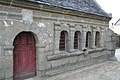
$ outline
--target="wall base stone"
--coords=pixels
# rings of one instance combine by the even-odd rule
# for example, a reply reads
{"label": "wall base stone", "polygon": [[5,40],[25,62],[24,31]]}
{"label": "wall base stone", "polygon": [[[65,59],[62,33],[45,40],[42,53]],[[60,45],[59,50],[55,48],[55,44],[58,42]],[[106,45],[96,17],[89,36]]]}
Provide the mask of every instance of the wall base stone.
{"label": "wall base stone", "polygon": [[94,64],[102,62],[107,60],[107,59],[106,55],[103,55],[92,59],[86,60],[81,61],[67,64],[56,67],[51,68],[46,70],[45,76],[53,76],[53,75],[61,73],[67,71],[73,70],[79,68],[80,68]]}

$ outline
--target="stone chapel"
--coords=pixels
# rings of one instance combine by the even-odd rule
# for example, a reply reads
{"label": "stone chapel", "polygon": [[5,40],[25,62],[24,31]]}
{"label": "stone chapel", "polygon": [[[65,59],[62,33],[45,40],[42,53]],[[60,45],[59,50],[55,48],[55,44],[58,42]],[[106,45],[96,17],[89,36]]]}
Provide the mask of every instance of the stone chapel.
{"label": "stone chapel", "polygon": [[111,37],[107,31],[111,17],[103,10],[101,8],[96,2],[95,0],[0,0],[0,80],[21,80],[33,77],[47,77],[52,76],[56,74],[75,69],[84,67],[90,65],[94,64],[108,60],[109,56],[114,53],[114,45],[112,45],[114,38],[115,37]]}

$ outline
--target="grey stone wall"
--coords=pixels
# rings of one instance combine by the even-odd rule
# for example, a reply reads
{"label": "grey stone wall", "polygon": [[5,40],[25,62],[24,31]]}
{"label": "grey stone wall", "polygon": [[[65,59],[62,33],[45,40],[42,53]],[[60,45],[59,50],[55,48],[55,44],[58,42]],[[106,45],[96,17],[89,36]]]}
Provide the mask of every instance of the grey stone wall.
{"label": "grey stone wall", "polygon": [[[12,80],[13,76],[13,50],[14,48],[13,43],[16,36],[20,33],[24,31],[27,32],[32,32],[36,40],[36,51],[37,58],[36,62],[37,66],[37,76],[39,77],[48,75],[52,75],[66,71],[93,64],[107,60],[107,59],[106,55],[111,53],[111,50],[109,50],[106,45],[106,36],[108,36],[105,31],[108,27],[108,21],[104,21],[90,18],[86,18],[75,16],[62,14],[58,13],[43,11],[32,10],[28,9],[24,9],[16,7],[12,7],[8,6],[0,5],[0,56],[0,79],[8,79]],[[66,47],[70,48],[68,52],[64,51],[59,51],[60,32],[64,30],[67,31],[69,36],[69,46]],[[81,45],[79,50],[75,50],[73,47],[74,39],[74,35],[75,31],[80,31],[81,35]],[[86,38],[86,34],[89,30],[90,31],[92,35],[91,44],[91,48],[87,49],[88,53],[88,55],[84,55],[84,52],[82,51],[85,47]],[[95,44],[95,35],[96,31],[99,31],[101,35],[100,43],[100,47],[96,47]],[[108,45],[112,46],[112,44],[108,42]],[[113,52],[115,50],[113,49],[112,49]]]}
{"label": "grey stone wall", "polygon": [[116,47],[119,48],[120,46],[120,35],[116,34],[115,33],[116,37]]}
{"label": "grey stone wall", "polygon": [[115,55],[115,49],[117,48],[116,44],[117,40],[117,36],[116,35],[112,30],[108,29],[106,31],[106,36],[107,34],[106,38],[106,42],[105,42],[108,52],[109,50],[108,59],[111,60],[116,60]]}

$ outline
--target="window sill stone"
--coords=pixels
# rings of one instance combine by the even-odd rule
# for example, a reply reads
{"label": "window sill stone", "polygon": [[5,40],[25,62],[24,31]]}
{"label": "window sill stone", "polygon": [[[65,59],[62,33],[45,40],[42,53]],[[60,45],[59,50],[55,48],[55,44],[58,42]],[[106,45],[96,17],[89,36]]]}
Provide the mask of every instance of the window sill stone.
{"label": "window sill stone", "polygon": [[84,53],[82,52],[84,51],[78,51],[70,53],[63,51],[62,50],[59,54],[49,55],[47,57],[48,62],[49,61],[56,60],[69,57],[78,56]]}
{"label": "window sill stone", "polygon": [[[64,58],[77,56],[85,54],[83,53],[85,52],[78,50],[76,51],[74,51],[70,53],[64,51],[60,51],[59,54],[49,55],[47,57],[47,61],[51,61],[60,59]],[[100,52],[106,50],[106,48],[97,48],[93,49],[88,49],[88,54],[91,54],[96,52]]]}
{"label": "window sill stone", "polygon": [[104,48],[96,48],[94,49],[90,49],[88,50],[89,54],[97,52],[100,52],[108,49]]}

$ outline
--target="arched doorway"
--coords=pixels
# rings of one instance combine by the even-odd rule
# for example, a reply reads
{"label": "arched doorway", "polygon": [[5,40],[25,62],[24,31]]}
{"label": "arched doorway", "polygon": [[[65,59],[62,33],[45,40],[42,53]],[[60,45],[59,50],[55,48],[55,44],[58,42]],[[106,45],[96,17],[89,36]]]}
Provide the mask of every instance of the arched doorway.
{"label": "arched doorway", "polygon": [[35,46],[36,42],[34,37],[32,33],[30,32],[22,32],[18,34],[15,39],[13,45],[14,45],[13,56],[14,54],[13,59],[13,65],[14,63],[13,68],[14,80],[22,80],[26,78],[32,77],[36,75],[36,48]]}

